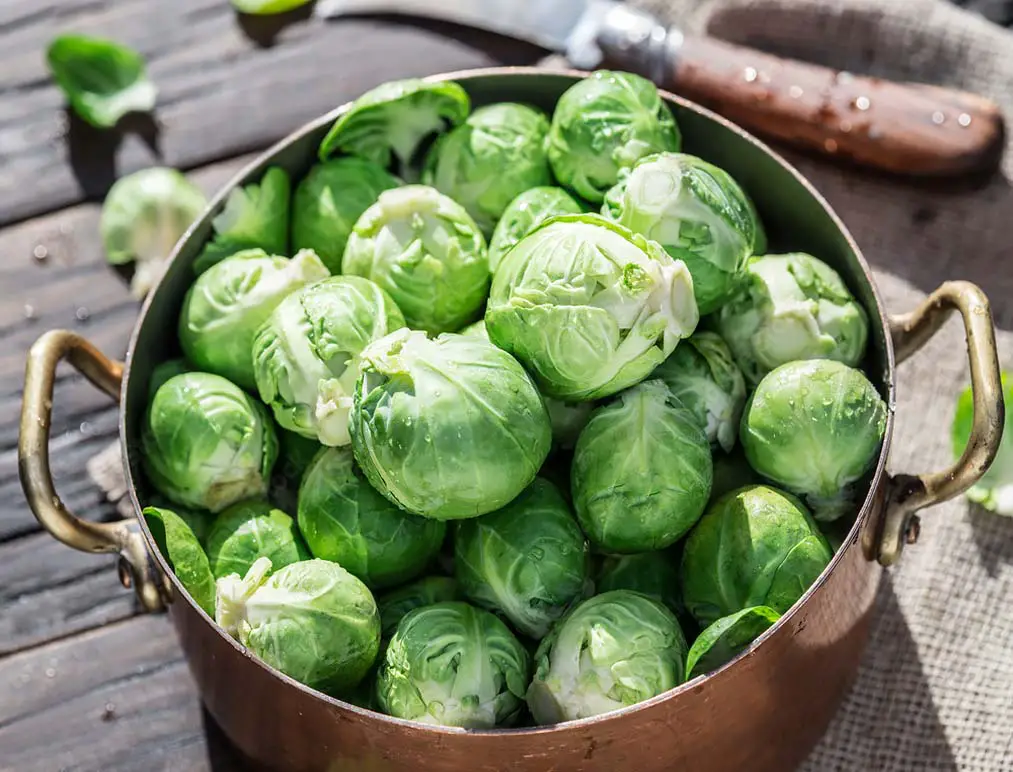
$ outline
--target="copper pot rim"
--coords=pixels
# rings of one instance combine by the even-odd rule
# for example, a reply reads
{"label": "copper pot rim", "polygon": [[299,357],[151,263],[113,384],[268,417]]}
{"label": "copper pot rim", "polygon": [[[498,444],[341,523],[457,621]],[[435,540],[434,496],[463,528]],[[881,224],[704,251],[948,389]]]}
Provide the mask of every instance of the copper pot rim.
{"label": "copper pot rim", "polygon": [[[876,304],[875,321],[883,333],[886,368],[883,380],[888,408],[887,423],[879,456],[869,481],[869,488],[856,518],[845,539],[819,577],[785,614],[741,653],[717,669],[639,703],[595,716],[546,726],[481,730],[425,724],[366,709],[308,687],[260,660],[218,626],[212,618],[191,599],[157,547],[145,521],[127,453],[129,446],[125,419],[127,388],[121,388],[119,428],[124,473],[127,480],[130,502],[150,552],[173,588],[173,602],[185,601],[195,613],[201,616],[235,651],[282,682],[333,708],[350,712],[364,719],[414,731],[428,731],[435,735],[460,737],[549,735],[583,730],[619,717],[643,711],[700,688],[737,667],[744,660],[763,652],[767,641],[793,622],[840,564],[846,551],[858,544],[860,532],[877,507],[877,495],[886,482],[886,468],[893,432],[895,408],[895,355],[884,304],[865,257],[841,218],[814,185],[779,153],[735,123],[698,104],[659,88],[661,98],[713,121],[775,160],[784,172],[792,176],[823,209],[856,257]],[[213,218],[228,194],[285,148],[328,126],[352,104],[352,100],[299,127],[244,166],[211,198],[201,217],[189,227],[171,252],[169,262],[173,262],[201,224]],[[550,68],[523,66],[466,69],[435,74],[422,79],[431,82],[451,80],[462,82],[504,76],[558,76],[579,80],[591,73],[573,68]],[[130,338],[123,373],[123,384],[129,381],[138,336],[152,303],[161,286],[161,279],[145,298]]]}

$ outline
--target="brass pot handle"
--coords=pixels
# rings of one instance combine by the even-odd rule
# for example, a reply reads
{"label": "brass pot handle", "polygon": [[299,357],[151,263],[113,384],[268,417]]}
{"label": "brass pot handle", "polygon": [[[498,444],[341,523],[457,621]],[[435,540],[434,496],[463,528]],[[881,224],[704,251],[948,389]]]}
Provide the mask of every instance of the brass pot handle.
{"label": "brass pot handle", "polygon": [[170,585],[149,553],[137,522],[131,519],[114,522],[95,522],[82,519],[68,511],[55,491],[49,461],[49,446],[53,392],[57,365],[62,360],[66,360],[93,384],[114,399],[118,398],[123,372],[123,363],[110,360],[84,338],[70,331],[55,330],[43,334],[30,349],[27,362],[20,425],[18,453],[20,479],[29,505],[40,524],[58,540],[78,550],[97,553],[116,553],[120,555],[120,579],[126,587],[133,587],[143,607],[149,611],[162,610],[170,595]]}
{"label": "brass pot handle", "polygon": [[920,524],[916,512],[925,507],[948,500],[967,490],[982,477],[998,452],[1004,421],[1004,404],[993,321],[987,297],[979,287],[966,281],[951,281],[943,284],[912,312],[890,318],[889,327],[898,363],[902,362],[921,348],[941,327],[953,310],[959,311],[965,327],[973,396],[973,423],[969,442],[962,456],[952,465],[943,471],[918,475],[896,474],[889,482],[885,516],[879,543],[878,560],[884,566],[893,564],[899,557],[905,543],[913,543],[917,538]]}

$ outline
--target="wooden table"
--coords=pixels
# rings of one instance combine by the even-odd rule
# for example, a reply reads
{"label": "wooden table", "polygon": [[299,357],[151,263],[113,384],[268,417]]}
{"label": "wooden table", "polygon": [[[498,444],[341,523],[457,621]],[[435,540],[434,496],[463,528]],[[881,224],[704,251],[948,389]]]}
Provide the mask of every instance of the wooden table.
{"label": "wooden table", "polygon": [[[251,155],[321,114],[385,80],[480,66],[535,63],[541,52],[525,45],[467,31],[386,21],[324,22],[311,18],[307,9],[273,20],[239,19],[226,0],[61,0],[49,3],[10,2],[0,5],[0,440],[0,770],[239,770],[233,751],[202,710],[173,631],[165,617],[142,615],[131,593],[119,585],[113,558],[76,553],[40,531],[22,496],[16,468],[17,430],[25,353],[38,334],[52,328],[72,328],[84,334],[109,355],[122,357],[138,309],[121,275],[107,266],[97,233],[101,198],[117,176],[154,163],[180,167],[211,194]],[[68,114],[43,65],[47,41],[63,30],[102,35],[134,46],[145,56],[160,93],[155,121],[121,132],[97,132]],[[57,381],[52,437],[53,469],[60,495],[73,512],[96,519],[117,517],[86,474],[85,463],[116,437],[117,408],[67,367]]]}

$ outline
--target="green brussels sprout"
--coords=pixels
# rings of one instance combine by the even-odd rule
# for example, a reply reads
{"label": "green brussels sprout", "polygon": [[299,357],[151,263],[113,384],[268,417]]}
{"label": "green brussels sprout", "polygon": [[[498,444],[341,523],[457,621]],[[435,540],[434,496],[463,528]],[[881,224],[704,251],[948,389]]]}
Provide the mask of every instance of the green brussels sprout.
{"label": "green brussels sprout", "polygon": [[390,166],[392,152],[403,167],[411,162],[419,145],[427,136],[463,122],[470,112],[470,97],[460,85],[452,81],[430,82],[415,78],[385,83],[367,92],[354,101],[336,121],[320,145],[319,158],[323,161],[338,153],[360,156],[385,168]]}
{"label": "green brussels sprout", "polygon": [[388,294],[370,281],[357,276],[336,276],[299,289],[280,302],[256,333],[251,346],[255,381],[260,397],[271,407],[279,426],[330,446],[343,446],[349,444],[348,424],[354,388],[359,375],[360,355],[366,345],[405,325],[404,317]]}
{"label": "green brussels sprout", "polygon": [[752,257],[747,264],[746,276],[738,292],[716,314],[717,330],[732,350],[736,361],[748,381],[754,386],[772,369],[787,362],[806,359],[831,359],[856,367],[864,356],[868,334],[867,315],[835,271],[818,259],[803,253]]}
{"label": "green brussels sprout", "polygon": [[300,530],[314,556],[337,562],[372,588],[389,587],[416,577],[427,567],[442,546],[446,530],[444,522],[403,512],[375,490],[362,476],[356,467],[351,449],[328,448],[320,452],[307,470],[299,490],[297,519]]}
{"label": "green brussels sprout", "polygon": [[217,580],[216,622],[258,658],[291,678],[325,693],[334,694],[353,689],[367,674],[377,657],[380,641],[380,619],[373,596],[363,583],[336,563],[317,559],[296,562],[274,571],[269,558],[259,558],[242,579],[236,573]]}
{"label": "green brussels sprout", "polygon": [[613,394],[644,379],[695,329],[699,319],[690,275],[684,263],[672,259],[660,246],[596,214],[554,216],[523,238],[506,256],[494,275],[485,318],[488,334],[493,343],[514,355],[532,371],[544,395],[567,401],[588,401]]}
{"label": "green brussels sprout", "polygon": [[599,594],[616,590],[627,590],[637,592],[662,603],[678,616],[684,612],[678,567],[678,562],[672,550],[658,550],[628,555],[607,556],[602,563],[595,581],[595,589]]}
{"label": "green brussels sprout", "polygon": [[744,454],[739,447],[728,453],[713,453],[713,480],[710,501],[715,501],[733,490],[749,485],[759,484],[764,482],[760,475],[750,466]]}
{"label": "green brussels sprout", "polygon": [[309,248],[314,250],[333,274],[340,274],[342,257],[349,236],[357,220],[374,203],[382,192],[400,185],[400,181],[377,164],[359,157],[342,157],[313,166],[295,190],[292,207],[292,240],[294,249]]}
{"label": "green brussels sprout", "polygon": [[584,207],[562,188],[547,186],[540,186],[531,188],[517,195],[504,210],[489,242],[489,264],[491,272],[495,272],[506,253],[526,235],[551,217],[566,214],[580,214],[584,212]]}
{"label": "green brussels sprout", "polygon": [[259,327],[285,297],[300,287],[330,276],[327,269],[312,251],[304,250],[292,258],[270,256],[257,248],[232,255],[199,276],[186,294],[179,319],[178,333],[181,346],[188,359],[199,368],[222,376],[247,389],[256,388],[253,355],[253,341]]}
{"label": "green brussels sprout", "polygon": [[162,362],[154,367],[149,379],[148,394],[149,401],[153,398],[158,389],[173,376],[188,373],[193,371],[193,367],[183,358],[177,358]]}
{"label": "green brussels sprout", "polygon": [[196,538],[202,549],[206,543],[207,536],[216,516],[205,510],[182,506],[171,501],[166,497],[156,493],[149,498],[149,508],[163,510],[169,510],[185,523]]}
{"label": "green brussels sprout", "polygon": [[181,173],[171,168],[156,167],[141,170],[117,180],[110,189],[103,203],[100,222],[101,237],[108,262],[114,265],[136,263],[130,287],[135,298],[142,298],[159,278],[177,241],[200,215],[207,204],[204,194]]}
{"label": "green brussels sprout", "polygon": [[601,214],[662,245],[671,256],[684,262],[692,275],[695,297],[701,314],[709,314],[727,301],[742,279],[747,259],[752,255],[758,224],[746,194],[729,174],[695,156],[677,153],[662,153],[642,158],[606,195]]}
{"label": "green brussels sprout", "polygon": [[278,441],[267,409],[225,378],[207,373],[195,372],[172,377],[158,389],[148,407],[142,428],[142,463],[148,479],[157,490],[174,502],[216,513],[235,502],[265,494],[278,451]]}
{"label": "green brussels sprout", "polygon": [[392,635],[402,618],[410,612],[416,609],[442,602],[459,600],[461,596],[455,580],[449,577],[439,576],[428,576],[386,593],[377,600],[381,621],[382,636],[387,639]]}
{"label": "green brussels sprout", "polygon": [[650,378],[663,380],[672,394],[695,414],[710,443],[718,445],[726,452],[730,452],[734,446],[741,416],[747,396],[745,381],[726,343],[714,332],[698,331],[676,348],[675,352],[656,368]]}
{"label": "green brussels sprout", "polygon": [[783,364],[765,376],[748,402],[741,421],[740,437],[747,460],[757,472],[795,494],[803,497],[817,520],[834,520],[853,510],[854,485],[874,464],[882,443],[887,419],[887,406],[873,385],[861,371],[831,360],[808,360]]}
{"label": "green brussels sprout", "polygon": [[142,513],[154,540],[164,558],[194,602],[210,616],[215,616],[215,580],[211,572],[207,556],[204,552],[197,537],[184,520],[172,510],[146,506]]}
{"label": "green brussels sprout", "polygon": [[465,597],[477,605],[502,614],[520,632],[534,639],[541,639],[564,613],[570,604],[586,590],[589,579],[589,552],[587,543],[564,498],[550,482],[537,477],[518,497],[498,511],[459,523],[455,533],[455,577]]}
{"label": "green brussels sprout", "polygon": [[286,513],[276,508],[268,500],[252,499],[232,505],[224,510],[216,519],[207,538],[207,552],[212,572],[216,579],[232,574],[245,576],[258,558],[264,557],[269,558],[274,569],[279,569],[289,564],[308,559],[312,557],[297,529],[295,521]]}
{"label": "green brussels sprout", "polygon": [[646,596],[626,590],[614,590],[583,601],[564,617],[542,641],[535,656],[535,674],[527,693],[527,703],[536,722],[543,725],[595,716],[636,704],[669,690],[682,682],[687,645],[677,619],[663,604]]}
{"label": "green brussels sprout", "polygon": [[133,112],[147,113],[154,109],[158,90],[147,75],[144,58],[131,48],[106,39],[81,35],[66,34],[54,38],[48,46],[46,57],[48,68],[73,109],[83,120],[99,129],[113,128],[123,116]]}
{"label": "green brussels sprout", "polygon": [[799,599],[829,563],[832,555],[829,545],[800,501],[791,495],[765,485],[755,485],[733,491],[712,504],[685,541],[681,572],[684,602],[687,609],[702,626],[708,626],[720,619],[749,607],[763,605],[783,614]]}
{"label": "green brussels sprout", "polygon": [[515,724],[521,712],[531,671],[530,655],[504,623],[491,613],[462,602],[442,602],[412,610],[400,620],[382,659],[377,678],[378,705],[389,715],[432,725],[454,726],[472,729],[491,729]]}
{"label": "green brussels sprout", "polygon": [[370,344],[361,354],[362,372],[356,390],[350,428],[355,457],[370,483],[399,507],[413,513],[441,520],[474,517],[502,508],[531,483],[548,454],[552,435],[547,412],[534,384],[519,363],[497,347],[478,338],[447,333],[431,340],[424,333],[403,329]]}
{"label": "green brussels sprout", "polygon": [[[569,403],[549,397],[542,396],[548,412],[552,432],[553,442],[556,447],[564,449],[572,449],[575,444],[580,433],[589,420],[594,405],[588,402]],[[461,334],[467,336],[477,337],[490,342],[484,320],[480,320],[460,330]]]}
{"label": "green brussels sprout", "polygon": [[702,631],[690,648],[686,665],[687,681],[716,670],[746,650],[752,642],[773,625],[782,615],[767,606],[756,606],[747,608],[719,619]]}
{"label": "green brussels sprout", "polygon": [[260,249],[272,255],[288,255],[288,239],[291,183],[288,174],[279,167],[268,167],[260,182],[234,188],[229,194],[222,210],[212,221],[214,236],[195,260],[193,270],[199,275],[230,255],[249,249]]}
{"label": "green brussels sprout", "polygon": [[358,220],[348,240],[342,262],[342,273],[369,278],[390,294],[411,327],[434,333],[456,330],[476,318],[485,300],[489,285],[489,275],[486,245],[482,233],[463,207],[433,188],[421,185],[411,185],[382,192],[375,203]]}
{"label": "green brussels sprout", "polygon": [[[999,451],[985,474],[965,493],[968,499],[997,514],[1013,517],[1013,374],[1002,372],[1001,379],[1006,410],[1005,423]],[[958,399],[952,430],[952,444],[954,456],[958,458],[962,455],[970,440],[974,411],[972,390],[969,385]]]}
{"label": "green brussels sprout", "polygon": [[554,175],[565,187],[592,203],[601,203],[606,193],[618,180],[622,170],[631,168],[640,158],[663,151],[679,152],[681,145],[681,136],[672,114],[661,98],[654,84],[639,76],[622,72],[598,71],[569,88],[560,98],[555,108],[548,139],[548,155]]}
{"label": "green brussels sprout", "polygon": [[671,395],[664,383],[650,380],[620,394],[615,400],[596,410],[578,439],[573,459],[571,484],[576,517],[592,542],[605,552],[630,553],[665,548],[679,539],[697,522],[706,507],[712,483],[712,461],[709,443],[694,414]]}
{"label": "green brussels sprout", "polygon": [[454,199],[466,209],[486,235],[491,234],[501,216],[515,197],[528,189],[553,183],[545,148],[549,122],[542,112],[522,104],[500,103],[478,108],[459,126],[440,137],[427,154],[422,181]]}

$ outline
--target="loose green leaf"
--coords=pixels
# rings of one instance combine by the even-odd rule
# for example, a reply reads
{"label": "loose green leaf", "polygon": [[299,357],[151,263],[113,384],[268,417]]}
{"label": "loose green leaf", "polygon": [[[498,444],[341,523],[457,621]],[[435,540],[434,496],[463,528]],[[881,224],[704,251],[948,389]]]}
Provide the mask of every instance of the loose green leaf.
{"label": "loose green leaf", "polygon": [[62,35],[52,41],[47,51],[47,63],[57,83],[65,94],[72,108],[83,120],[99,128],[111,128],[126,114],[132,112],[149,112],[154,108],[157,91],[153,83],[148,79],[143,58],[133,50],[109,40],[81,35]]}
{"label": "loose green leaf", "polygon": [[280,14],[304,6],[312,0],[231,0],[233,6],[242,13],[253,15],[269,15]]}
{"label": "loose green leaf", "polygon": [[731,615],[720,618],[704,630],[695,641],[689,651],[686,664],[687,680],[714,671],[742,652],[760,635],[772,626],[782,615],[767,606],[756,606],[744,609]]}
{"label": "loose green leaf", "polygon": [[215,616],[215,580],[211,572],[208,559],[195,534],[183,519],[171,510],[148,506],[142,511],[146,522],[159,549],[177,577],[195,602],[209,615]]}
{"label": "loose green leaf", "polygon": [[[1006,410],[1005,424],[1000,448],[994,461],[981,479],[966,492],[968,499],[979,504],[986,509],[1000,515],[1013,516],[1013,373],[1003,372],[1001,378]],[[952,430],[952,437],[954,456],[959,457],[963,452],[969,440],[973,421],[973,397],[970,385],[959,397]]]}

